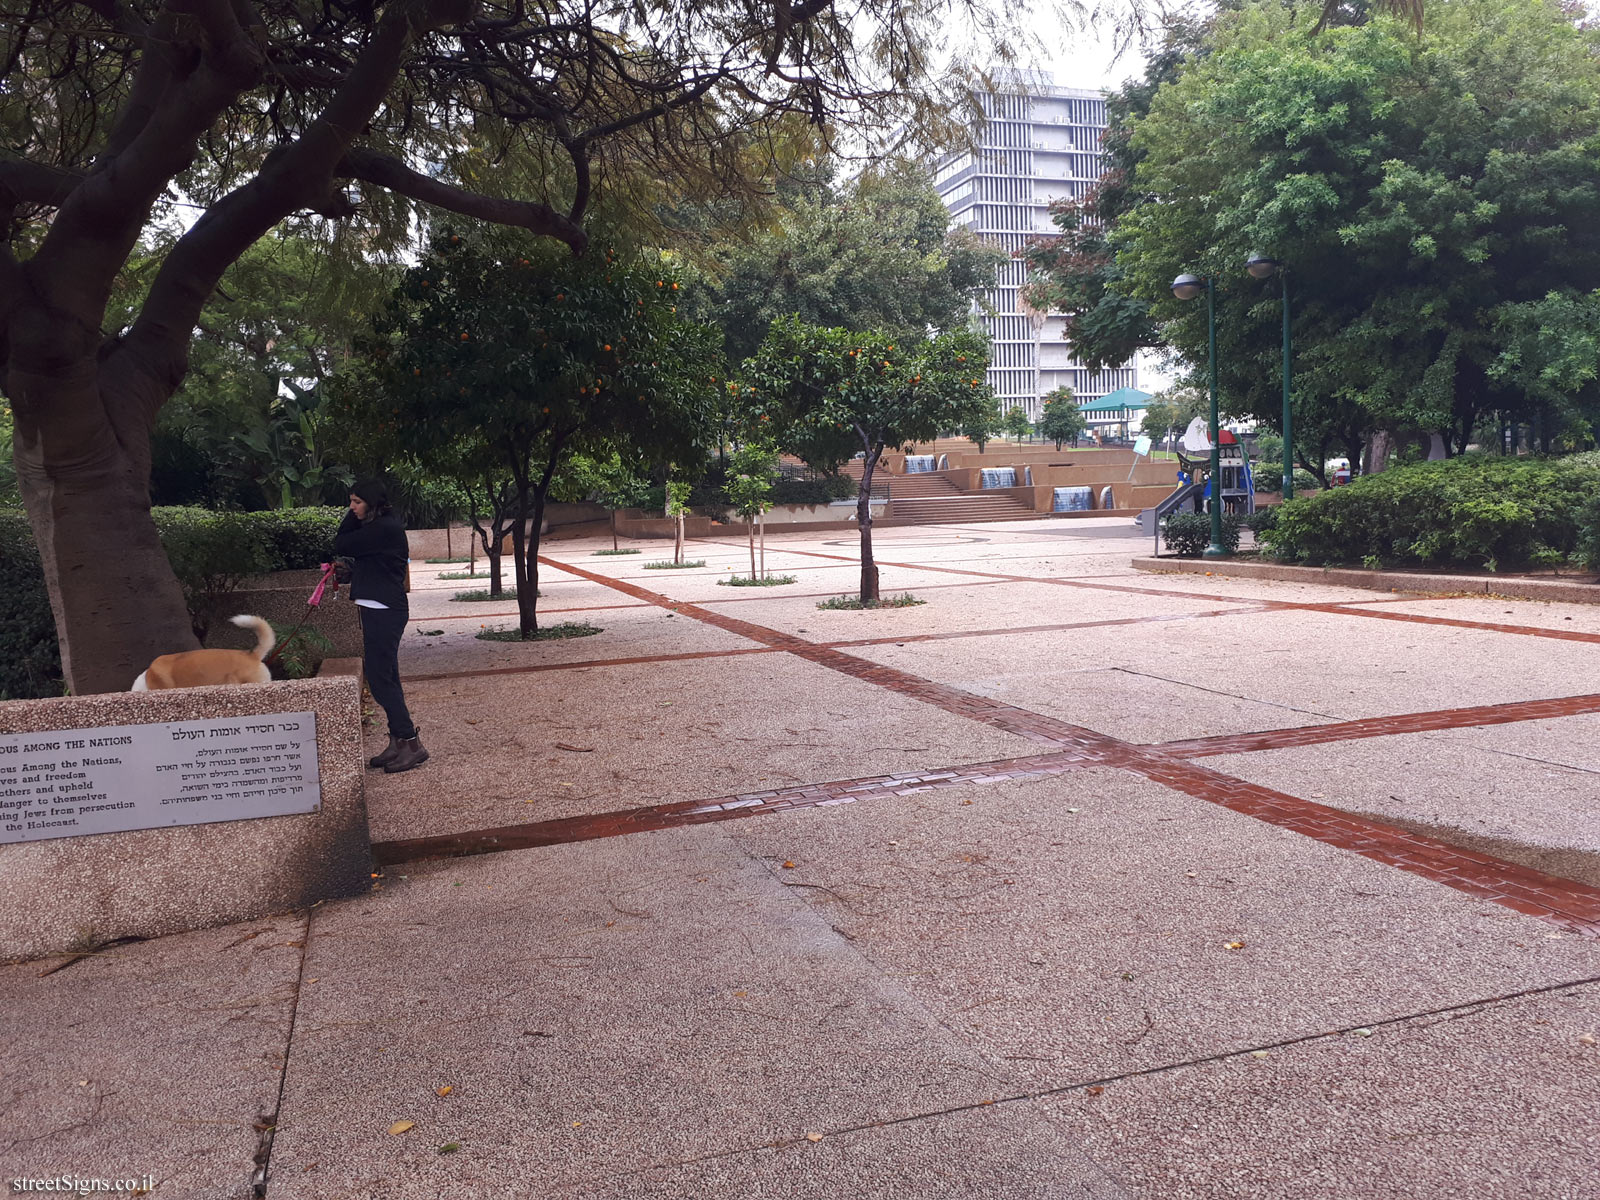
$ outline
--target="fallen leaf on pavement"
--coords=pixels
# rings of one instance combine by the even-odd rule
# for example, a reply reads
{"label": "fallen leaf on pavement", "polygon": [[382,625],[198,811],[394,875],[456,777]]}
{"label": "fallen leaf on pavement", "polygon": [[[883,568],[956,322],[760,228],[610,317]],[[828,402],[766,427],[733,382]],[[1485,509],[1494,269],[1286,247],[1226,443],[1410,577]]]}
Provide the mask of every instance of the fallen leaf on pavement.
{"label": "fallen leaf on pavement", "polygon": [[1264,1059],[1269,1057],[1269,1052],[1265,1050],[1255,1050],[1251,1052],[1252,1057],[1259,1059]]}
{"label": "fallen leaf on pavement", "polygon": [[1091,1096],[1099,1096],[1104,1092],[1105,1088],[1099,1085],[1086,1088],[1086,1093]]}
{"label": "fallen leaf on pavement", "polygon": [[807,1132],[806,1138],[809,1142],[814,1143],[822,1141],[824,1136],[821,1132]]}
{"label": "fallen leaf on pavement", "polygon": [[457,1151],[461,1148],[459,1143],[451,1142],[440,1146],[437,1150],[438,1154],[443,1155],[453,1153]]}
{"label": "fallen leaf on pavement", "polygon": [[1246,948],[1246,943],[1242,941],[1232,941],[1225,943],[1225,948],[1232,950],[1240,950]]}
{"label": "fallen leaf on pavement", "polygon": [[556,749],[573,752],[586,753],[593,752],[594,747],[581,747],[562,742],[558,742],[554,744]]}
{"label": "fallen leaf on pavement", "polygon": [[397,1122],[391,1126],[388,1132],[392,1135],[400,1135],[414,1128],[416,1122],[407,1120]]}
{"label": "fallen leaf on pavement", "polygon": [[447,1096],[453,1092],[453,1085],[445,1085],[436,1089],[436,1094],[441,1097]]}
{"label": "fallen leaf on pavement", "polygon": [[1596,1045],[1597,1039],[1593,1034],[1585,1033],[1578,1038],[1579,1044],[1590,1045]]}

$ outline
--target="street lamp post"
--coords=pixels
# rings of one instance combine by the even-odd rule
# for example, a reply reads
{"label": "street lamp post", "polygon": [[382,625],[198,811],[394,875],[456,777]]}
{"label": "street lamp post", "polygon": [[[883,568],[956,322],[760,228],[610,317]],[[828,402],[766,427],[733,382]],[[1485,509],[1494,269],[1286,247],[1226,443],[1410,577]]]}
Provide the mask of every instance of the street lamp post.
{"label": "street lamp post", "polygon": [[1253,278],[1265,279],[1278,274],[1282,292],[1282,374],[1283,406],[1282,415],[1284,460],[1283,465],[1283,500],[1293,499],[1293,473],[1294,469],[1291,394],[1291,344],[1290,305],[1287,281],[1287,266],[1283,262],[1258,254],[1254,254],[1247,260],[1246,269]]}
{"label": "street lamp post", "polygon": [[1188,274],[1177,276],[1172,285],[1173,294],[1180,300],[1190,300],[1198,297],[1203,289],[1207,298],[1210,425],[1211,456],[1210,461],[1211,497],[1210,505],[1211,541],[1201,556],[1207,558],[1220,558],[1229,556],[1222,540],[1222,484],[1220,458],[1220,437],[1218,401],[1214,280],[1208,276],[1203,278]]}

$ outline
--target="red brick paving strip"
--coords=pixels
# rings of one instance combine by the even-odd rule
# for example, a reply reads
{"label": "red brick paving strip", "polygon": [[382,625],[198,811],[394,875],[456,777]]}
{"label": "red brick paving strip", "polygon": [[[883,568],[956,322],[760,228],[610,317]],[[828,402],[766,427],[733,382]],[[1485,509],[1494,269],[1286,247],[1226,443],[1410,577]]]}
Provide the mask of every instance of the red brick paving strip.
{"label": "red brick paving strip", "polygon": [[373,852],[380,865],[387,866],[424,859],[462,856],[559,844],[814,807],[836,806],[864,799],[911,795],[937,789],[1049,776],[1091,765],[1080,753],[1062,752],[955,767],[945,770],[921,771],[740,794],[713,799],[671,803],[591,815],[569,817],[455,834],[374,843]]}
{"label": "red brick paving strip", "polygon": [[[1164,786],[1432,880],[1585,935],[1600,937],[1600,889],[1485,855],[1463,851],[1443,841],[1289,795],[1204,768],[1153,747],[1137,746],[1106,735],[928,680],[687,603],[675,603],[664,595],[552,561],[551,565],[798,656],[936,706],[1063,749],[1060,755],[1037,756],[1027,761],[1058,760],[1075,765],[1125,768]],[[886,786],[897,779],[916,789],[930,778],[926,772],[914,777],[879,777],[845,789],[853,795],[900,794],[905,788]],[[686,806],[669,816],[673,824],[726,818],[728,801]],[[813,806],[842,798],[821,787],[794,789],[785,807],[803,806],[808,795]],[[776,792],[735,798],[746,801],[780,798]],[[669,814],[642,809],[655,815],[640,820],[666,821]],[[747,803],[741,806],[771,811],[767,806]],[[630,828],[659,828],[663,825],[641,824]]]}
{"label": "red brick paving strip", "polygon": [[1600,713],[1600,693],[1579,696],[1429,711],[1300,727],[1294,727],[1160,743],[1153,748],[1183,759],[1300,747],[1331,742],[1450,729],[1471,728]]}

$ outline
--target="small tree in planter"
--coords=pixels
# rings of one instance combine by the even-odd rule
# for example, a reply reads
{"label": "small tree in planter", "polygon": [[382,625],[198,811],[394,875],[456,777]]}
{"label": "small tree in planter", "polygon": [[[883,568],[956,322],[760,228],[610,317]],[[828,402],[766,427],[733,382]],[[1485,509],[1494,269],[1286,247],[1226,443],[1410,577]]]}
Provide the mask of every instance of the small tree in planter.
{"label": "small tree in planter", "polygon": [[779,446],[812,463],[845,460],[858,451],[865,454],[857,498],[857,516],[861,542],[861,601],[879,599],[878,571],[872,557],[870,500],[873,473],[885,449],[934,440],[941,429],[973,427],[997,408],[985,378],[990,354],[986,335],[966,329],[933,337],[898,338],[891,333],[816,327],[788,317],[775,322],[757,354],[744,364],[745,397],[754,420],[773,430]]}
{"label": "small tree in planter", "polygon": [[651,489],[648,479],[633,472],[618,459],[613,468],[605,473],[597,492],[600,502],[606,506],[610,513],[610,526],[613,542],[612,551],[619,550],[617,531],[617,512],[621,509],[641,506],[648,499]]}
{"label": "small tree in planter", "polygon": [[683,561],[683,550],[685,538],[685,519],[690,510],[689,500],[693,485],[686,481],[669,481],[666,485],[665,515],[674,521],[674,565],[681,565]]}
{"label": "small tree in planter", "polygon": [[1003,422],[1005,433],[1010,437],[1012,441],[1019,444],[1033,433],[1033,425],[1022,406],[1014,406],[1006,412]]}
{"label": "small tree in planter", "polygon": [[1085,431],[1087,423],[1081,412],[1071,389],[1064,386],[1051,391],[1045,398],[1039,429],[1041,436],[1054,442],[1056,450],[1061,450],[1064,442],[1070,440],[1075,441]]}
{"label": "small tree in planter", "polygon": [[[766,578],[764,551],[764,513],[771,508],[772,475],[777,461],[777,450],[769,444],[751,443],[740,448],[731,458],[729,477],[724,491],[736,511],[746,519],[750,550],[752,581]],[[756,551],[756,529],[758,521],[761,528],[761,566],[758,574]]]}

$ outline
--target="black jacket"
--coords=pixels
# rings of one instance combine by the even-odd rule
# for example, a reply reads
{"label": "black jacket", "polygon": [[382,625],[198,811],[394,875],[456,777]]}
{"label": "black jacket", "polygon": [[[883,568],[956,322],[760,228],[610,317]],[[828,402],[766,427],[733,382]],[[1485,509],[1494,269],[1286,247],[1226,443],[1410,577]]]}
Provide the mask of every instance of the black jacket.
{"label": "black jacket", "polygon": [[409,548],[404,526],[394,515],[380,516],[364,523],[347,511],[334,540],[334,554],[354,559],[350,592],[352,600],[372,600],[391,608],[404,609],[407,605],[404,582],[409,556]]}

